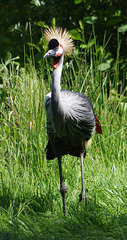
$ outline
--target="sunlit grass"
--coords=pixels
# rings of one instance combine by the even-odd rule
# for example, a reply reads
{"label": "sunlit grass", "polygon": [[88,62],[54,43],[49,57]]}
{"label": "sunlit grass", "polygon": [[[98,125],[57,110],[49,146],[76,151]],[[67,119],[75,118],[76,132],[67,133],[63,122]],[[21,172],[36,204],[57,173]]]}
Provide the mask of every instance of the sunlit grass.
{"label": "sunlit grass", "polygon": [[[81,187],[80,159],[67,155],[63,157],[62,161],[64,180],[68,190],[67,195],[67,216],[63,217],[62,201],[59,189],[59,175],[57,159],[53,161],[46,161],[45,148],[47,143],[46,124],[46,120],[44,108],[44,103],[45,95],[50,91],[51,85],[51,76],[50,67],[47,62],[42,63],[39,73],[30,63],[26,68],[16,69],[12,63],[9,71],[5,66],[1,72],[1,76],[3,80],[3,102],[1,108],[1,119],[2,127],[1,132],[2,146],[2,153],[0,163],[0,223],[0,239],[106,239],[127,239],[127,180],[126,175],[127,171],[126,116],[126,101],[123,93],[117,95],[117,85],[110,84],[110,95],[107,99],[106,81],[110,81],[110,72],[100,73],[95,62],[92,67],[85,66],[85,62],[79,57],[74,56],[74,60],[68,61],[68,65],[64,66],[61,85],[63,89],[69,89],[86,94],[91,100],[94,106],[95,112],[99,119],[102,125],[103,132],[102,136],[95,134],[92,139],[92,147],[87,149],[87,154],[84,160],[84,169],[85,185],[88,190],[88,205],[85,209],[84,203],[79,203],[79,195]],[[6,95],[9,101],[7,104]],[[103,77],[103,85],[101,83]]]}

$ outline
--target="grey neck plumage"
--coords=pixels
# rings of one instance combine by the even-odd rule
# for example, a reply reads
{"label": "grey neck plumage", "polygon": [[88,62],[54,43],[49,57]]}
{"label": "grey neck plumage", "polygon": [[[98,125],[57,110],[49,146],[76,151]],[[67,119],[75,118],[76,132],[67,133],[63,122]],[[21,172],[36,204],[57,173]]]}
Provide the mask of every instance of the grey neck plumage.
{"label": "grey neck plumage", "polygon": [[60,93],[60,83],[62,71],[64,58],[64,54],[62,54],[59,60],[59,63],[57,67],[55,68],[57,69],[53,69],[52,78],[52,84],[51,99],[52,110],[55,111],[56,109],[60,109],[59,108],[62,103]]}

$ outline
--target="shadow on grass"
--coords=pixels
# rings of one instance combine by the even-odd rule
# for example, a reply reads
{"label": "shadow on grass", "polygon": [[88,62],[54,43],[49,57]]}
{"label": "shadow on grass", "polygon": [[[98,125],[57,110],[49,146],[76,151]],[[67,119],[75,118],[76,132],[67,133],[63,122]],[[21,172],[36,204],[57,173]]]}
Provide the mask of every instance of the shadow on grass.
{"label": "shadow on grass", "polygon": [[11,216],[11,214],[6,211],[1,212],[0,240],[25,240],[29,239],[34,240],[66,240],[86,239],[100,240],[104,239],[113,240],[123,240],[127,239],[127,213],[122,213],[118,215],[113,214],[104,207],[94,203],[93,201],[89,201],[87,208],[84,207],[83,203],[79,204],[78,207],[73,205],[68,208],[68,213],[66,217],[63,217],[62,208],[60,213],[58,210],[57,213],[53,212],[52,206],[49,207],[49,202],[47,202],[47,206],[50,211],[42,208],[43,200],[38,198],[39,199],[33,199],[30,203],[25,205],[24,209],[20,211],[18,210],[17,214]]}

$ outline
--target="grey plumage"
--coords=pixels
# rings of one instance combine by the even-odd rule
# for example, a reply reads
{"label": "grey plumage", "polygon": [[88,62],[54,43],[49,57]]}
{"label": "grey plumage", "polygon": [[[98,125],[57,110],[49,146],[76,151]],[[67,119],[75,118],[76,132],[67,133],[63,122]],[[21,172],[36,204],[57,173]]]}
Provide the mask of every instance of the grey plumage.
{"label": "grey plumage", "polygon": [[[92,105],[90,101],[85,95],[74,92],[67,91],[61,90],[60,93],[62,102],[64,107],[63,110],[60,106],[59,112],[57,107],[55,112],[55,109],[54,112],[55,120],[53,117],[51,103],[51,93],[50,95],[46,100],[45,105],[47,113],[47,132],[50,140],[49,140],[52,145],[53,140],[58,138],[60,142],[61,140],[62,148],[62,155],[67,154],[69,154],[75,156],[80,157],[81,150],[83,146],[84,142],[89,140],[93,134],[95,129],[95,125],[96,125],[94,113]],[[50,152],[47,147],[47,158],[50,159]],[[58,157],[56,156],[54,155],[54,157]]]}

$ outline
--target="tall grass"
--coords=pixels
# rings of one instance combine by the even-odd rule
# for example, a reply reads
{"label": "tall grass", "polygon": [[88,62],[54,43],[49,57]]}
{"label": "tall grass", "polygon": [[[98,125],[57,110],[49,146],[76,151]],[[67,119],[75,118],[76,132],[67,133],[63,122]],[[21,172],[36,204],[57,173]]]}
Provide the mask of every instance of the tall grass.
{"label": "tall grass", "polygon": [[[84,168],[85,184],[88,191],[88,206],[85,208],[84,204],[79,202],[78,196],[81,189],[80,159],[70,156],[64,156],[62,162],[64,178],[68,190],[67,197],[67,216],[63,217],[61,196],[59,192],[59,176],[57,160],[51,161],[46,161],[45,148],[47,143],[46,124],[46,119],[44,109],[44,103],[45,95],[50,91],[51,85],[51,64],[43,60],[40,70],[36,70],[31,61],[22,68],[15,67],[13,60],[7,67],[4,63],[1,67],[1,77],[3,81],[2,91],[1,118],[2,127],[1,130],[1,145],[2,151],[0,165],[0,239],[63,239],[127,239],[127,171],[126,116],[126,106],[125,92],[118,93],[119,75],[117,58],[112,68],[106,71],[100,71],[98,67],[102,60],[94,55],[91,47],[90,60],[90,66],[88,63],[88,54],[85,52],[78,55],[74,55],[72,59],[66,59],[67,63],[64,65],[61,84],[62,88],[84,93],[90,98],[94,106],[95,112],[101,122],[104,135],[100,136],[95,133],[92,140],[92,145],[91,149],[87,149],[87,154],[84,160]],[[107,82],[109,87],[109,93],[107,93]]]}

